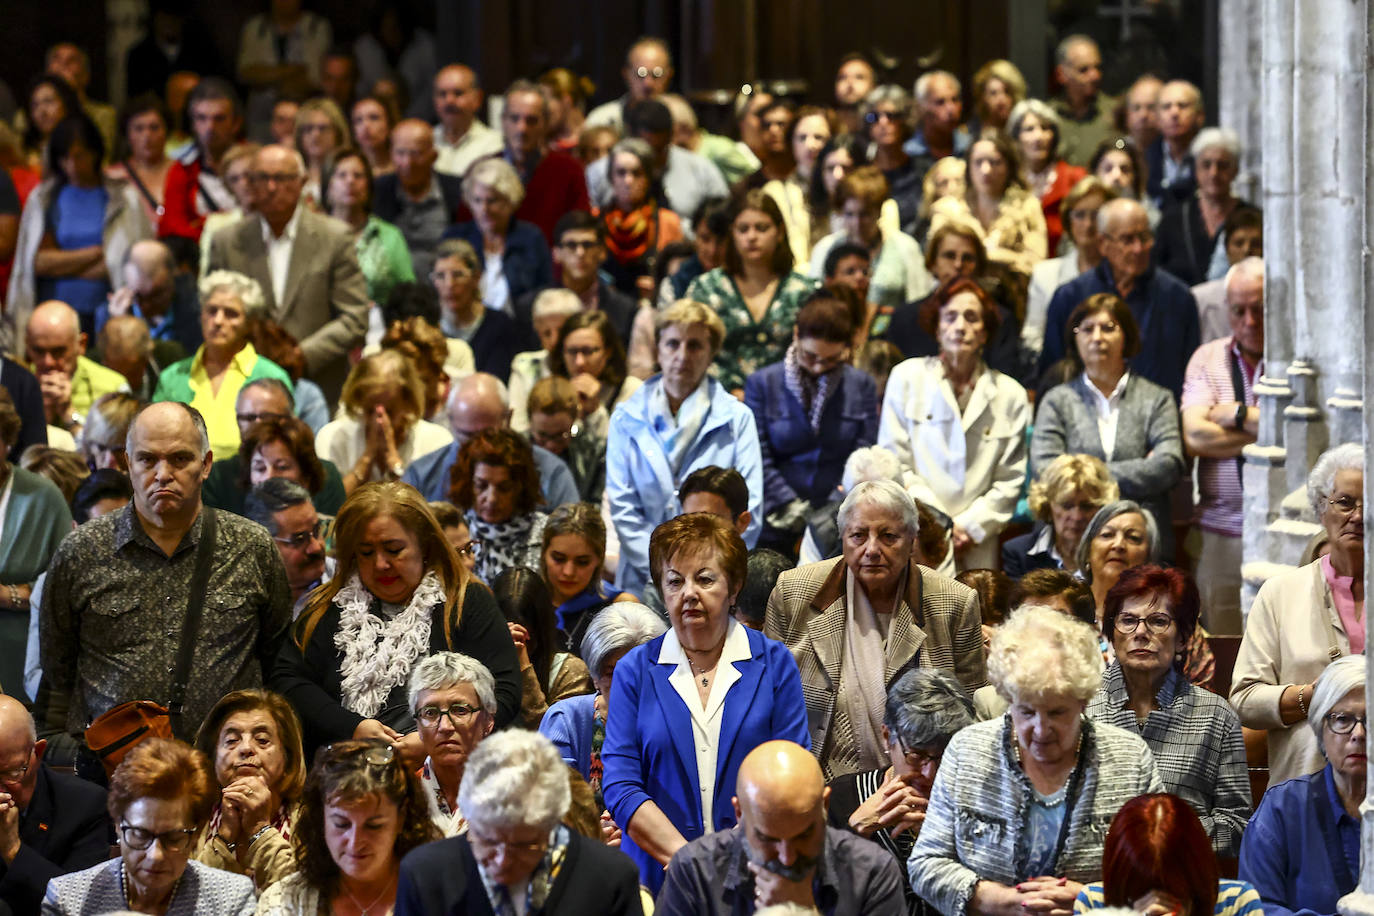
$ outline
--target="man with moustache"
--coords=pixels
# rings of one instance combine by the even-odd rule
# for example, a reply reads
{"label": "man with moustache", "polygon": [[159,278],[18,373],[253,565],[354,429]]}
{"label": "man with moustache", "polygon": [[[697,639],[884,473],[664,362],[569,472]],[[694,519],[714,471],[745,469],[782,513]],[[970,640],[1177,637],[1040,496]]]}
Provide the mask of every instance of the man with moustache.
{"label": "man with moustache", "polygon": [[281,556],[290,590],[293,607],[298,607],[303,596],[331,575],[334,563],[326,558],[322,524],[308,491],[298,483],[283,477],[272,477],[256,485],[244,500],[244,516],[262,525],[272,537]]}
{"label": "man with moustache", "polygon": [[439,172],[460,178],[475,160],[500,152],[502,145],[501,134],[475,118],[485,98],[475,70],[463,64],[452,64],[441,69],[435,76],[433,87],[434,106],[439,118],[433,142],[437,157],[434,167]]}

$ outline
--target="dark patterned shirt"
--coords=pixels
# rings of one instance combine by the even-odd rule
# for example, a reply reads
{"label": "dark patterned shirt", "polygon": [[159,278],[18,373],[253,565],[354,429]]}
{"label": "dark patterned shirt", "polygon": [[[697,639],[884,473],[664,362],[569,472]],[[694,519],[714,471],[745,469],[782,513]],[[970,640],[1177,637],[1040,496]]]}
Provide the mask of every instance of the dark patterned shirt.
{"label": "dark patterned shirt", "polygon": [[733,278],[721,267],[699,276],[688,288],[686,298],[708,305],[722,320],[725,330],[725,338],[713,364],[712,372],[729,392],[743,387],[745,378],[759,369],[782,360],[792,340],[797,315],[803,302],[819,288],[816,281],[793,272],[781,277],[774,295],[761,321],[755,321]]}
{"label": "dark patterned shirt", "polygon": [[[170,558],[148,537],[132,506],[81,525],[62,541],[49,568],[40,611],[40,640],[44,677],[36,709],[42,730],[78,734],[94,718],[121,703],[138,699],[167,704],[203,519],[202,511]],[[277,548],[264,528],[229,512],[216,511],[216,543],[184,701],[181,737],[191,739],[214,703],[231,690],[261,686],[291,612],[290,590]]]}

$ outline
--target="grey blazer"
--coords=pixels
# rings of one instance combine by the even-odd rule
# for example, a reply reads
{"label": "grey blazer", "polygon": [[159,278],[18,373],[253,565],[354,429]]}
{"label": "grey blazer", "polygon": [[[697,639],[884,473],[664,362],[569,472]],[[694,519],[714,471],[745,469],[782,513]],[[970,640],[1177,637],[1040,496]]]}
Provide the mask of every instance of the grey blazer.
{"label": "grey blazer", "polygon": [[302,208],[284,289],[283,302],[276,302],[260,217],[250,216],[216,233],[211,241],[208,270],[223,269],[237,271],[257,280],[263,288],[270,316],[299,341],[306,361],[306,375],[323,389],[331,405],[336,403],[349,367],[346,355],[363,341],[367,325],[368,300],[366,282],[358,262],[354,240],[341,222]]}
{"label": "grey blazer", "polygon": [[1129,376],[1121,402],[1112,459],[1108,462],[1101,441],[1091,395],[1082,374],[1043,393],[1036,415],[1030,451],[1031,474],[1038,475],[1050,461],[1064,453],[1089,454],[1105,461],[1124,498],[1135,500],[1151,511],[1164,536],[1171,523],[1169,492],[1185,471],[1178,410],[1170,391],[1134,373]]}

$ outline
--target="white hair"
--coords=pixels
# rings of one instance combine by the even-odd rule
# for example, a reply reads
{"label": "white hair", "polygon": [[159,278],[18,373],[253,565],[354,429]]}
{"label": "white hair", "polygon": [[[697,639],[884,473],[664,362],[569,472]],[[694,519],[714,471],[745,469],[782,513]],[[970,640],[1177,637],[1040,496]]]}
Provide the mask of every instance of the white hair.
{"label": "white hair", "polygon": [[937,77],[946,77],[954,83],[956,95],[962,92],[961,83],[957,76],[948,70],[932,70],[918,77],[914,84],[913,95],[919,103],[923,103],[927,91],[930,87],[930,83]]}
{"label": "white hair", "polygon": [[1233,129],[1222,127],[1206,127],[1199,131],[1190,146],[1190,154],[1196,159],[1207,149],[1219,147],[1231,156],[1233,162],[1238,164],[1241,156],[1241,146],[1238,134]]}
{"label": "white hair", "polygon": [[1319,457],[1308,476],[1306,486],[1309,503],[1318,518],[1322,517],[1326,502],[1334,488],[1336,474],[1342,470],[1351,470],[1363,472],[1365,456],[1363,444],[1354,442],[1348,442],[1329,449]]}
{"label": "white hair", "polygon": [[1076,33],[1065,37],[1057,45],[1054,56],[1056,66],[1065,65],[1068,61],[1068,55],[1071,48],[1077,44],[1087,44],[1100,51],[1097,42],[1089,36],[1081,33]]}
{"label": "white hair", "polygon": [[513,729],[488,736],[470,754],[458,792],[458,804],[468,822],[480,832],[525,827],[551,831],[568,812],[571,802],[568,769],[553,744],[540,733],[521,729]]}
{"label": "white hair", "polygon": [[1364,655],[1353,655],[1340,658],[1330,664],[1316,679],[1308,705],[1308,723],[1316,735],[1319,747],[1324,755],[1323,729],[1326,717],[1334,706],[1354,690],[1360,690],[1363,695],[1366,678],[1366,660]]}
{"label": "white hair", "polygon": [[544,290],[538,294],[533,302],[531,320],[537,320],[547,317],[568,317],[582,311],[582,303],[577,294],[566,288],[559,287]]}
{"label": "white hair", "polygon": [[866,481],[883,480],[900,481],[901,471],[900,464],[894,453],[885,447],[875,445],[858,449],[851,453],[844,466],[842,478],[842,487],[847,494],[858,484]]}
{"label": "white hair", "polygon": [[688,126],[694,131],[699,127],[699,121],[694,110],[684,97],[675,93],[666,93],[658,98],[668,109],[674,124]]}
{"label": "white hair", "polygon": [[1146,211],[1141,203],[1128,197],[1118,197],[1104,203],[1098,210],[1096,219],[1097,229],[1100,234],[1109,234],[1109,229],[1114,222],[1136,215],[1147,216]]}
{"label": "white hair", "polygon": [[215,270],[208,273],[199,283],[198,290],[202,306],[216,293],[223,290],[239,300],[247,317],[255,319],[262,317],[266,310],[266,301],[264,291],[257,280],[239,272],[228,270]]}
{"label": "white hair", "polygon": [[519,208],[525,196],[525,190],[518,173],[512,166],[503,159],[497,158],[482,159],[471,167],[462,181],[462,193],[465,201],[469,201],[477,186],[484,186],[507,199],[512,208]]}
{"label": "white hair", "polygon": [[427,657],[412,670],[408,685],[409,701],[412,712],[416,711],[419,695],[424,692],[442,690],[465,684],[472,686],[482,709],[495,716],[497,708],[494,677],[483,663],[469,656],[457,652],[443,651]]}
{"label": "white hair", "polygon": [[599,678],[606,659],[615,653],[633,648],[648,642],[665,632],[667,628],[664,620],[643,604],[628,602],[616,602],[609,605],[594,617],[582,637],[580,655],[585,661],[593,679]]}
{"label": "white hair", "polygon": [[847,494],[838,511],[837,517],[838,527],[841,533],[845,532],[850,517],[860,504],[871,504],[899,518],[910,535],[915,538],[919,530],[919,515],[914,500],[900,484],[890,479],[860,482]]}
{"label": "white hair", "polygon": [[1053,695],[1067,695],[1086,703],[1101,686],[1103,661],[1097,635],[1091,626],[1066,614],[1041,605],[1023,605],[993,632],[987,664],[987,672],[999,695],[1010,703]]}
{"label": "white hair", "polygon": [[1258,282],[1262,285],[1264,278],[1264,262],[1262,258],[1257,256],[1248,256],[1230,267],[1226,273],[1224,283],[1225,297],[1229,303],[1233,285],[1248,279]]}

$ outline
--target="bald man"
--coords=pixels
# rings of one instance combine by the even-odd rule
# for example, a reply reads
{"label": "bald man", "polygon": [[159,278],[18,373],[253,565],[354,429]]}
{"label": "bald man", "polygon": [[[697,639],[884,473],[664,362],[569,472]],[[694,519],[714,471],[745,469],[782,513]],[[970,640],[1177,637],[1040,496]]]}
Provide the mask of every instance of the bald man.
{"label": "bald man", "polygon": [[435,109],[439,120],[434,141],[438,154],[436,169],[446,174],[460,178],[475,160],[500,152],[503,143],[500,134],[476,118],[485,97],[476,72],[464,64],[452,64],[441,69],[434,78],[433,96]]}
{"label": "bald man", "polygon": [[162,241],[148,239],[135,242],[126,254],[122,274],[122,284],[96,312],[95,328],[98,335],[110,318],[122,315],[133,315],[146,321],[153,341],[178,343],[181,355],[177,356],[168,351],[160,352],[164,366],[193,353],[204,343],[200,326],[200,305],[195,276],[190,273],[178,273],[173,253]]}
{"label": "bald man", "polygon": [[396,125],[391,136],[394,172],[374,178],[373,211],[378,218],[392,223],[400,229],[410,250],[416,277],[423,283],[427,282],[435,261],[435,250],[445,228],[456,222],[463,204],[461,180],[453,175],[437,171],[436,131],[423,121],[407,118]]}
{"label": "bald man", "polygon": [[772,741],[759,745],[744,759],[739,770],[734,804],[738,826],[701,837],[681,849],[671,860],[654,912],[674,916],[753,913],[768,906],[791,903],[816,910],[825,916],[901,916],[907,912],[901,870],[890,854],[877,845],[826,824],[826,810],[830,793],[814,755],[791,741]]}
{"label": "bald man", "polygon": [[623,96],[595,107],[586,117],[585,127],[608,126],[623,134],[625,110],[634,102],[657,98],[667,92],[675,75],[671,54],[666,42],[659,37],[644,37],[639,39],[628,49],[622,71],[627,91]]}
{"label": "bald man", "polygon": [[84,424],[86,414],[95,400],[106,393],[130,390],[124,377],[86,357],[87,337],[81,330],[78,313],[65,302],[50,300],[39,304],[30,315],[25,331],[25,358],[39,382],[47,423],[76,435]]}
{"label": "bald man", "polygon": [[0,695],[0,905],[6,905],[17,914],[38,913],[48,880],[56,876],[80,870],[107,860],[114,835],[107,809],[105,791],[84,780],[54,771],[43,761],[48,742],[37,739],[34,721],[23,705],[13,697]]}
{"label": "bald man", "polygon": [[1191,151],[1191,143],[1205,123],[1205,107],[1201,91],[1193,84],[1185,80],[1171,80],[1161,87],[1156,105],[1156,120],[1160,135],[1159,139],[1144,151],[1147,173],[1147,194],[1161,211],[1170,203],[1188,199],[1197,188]]}

